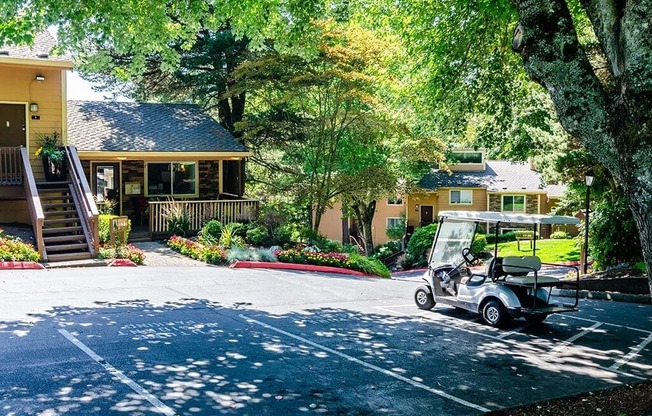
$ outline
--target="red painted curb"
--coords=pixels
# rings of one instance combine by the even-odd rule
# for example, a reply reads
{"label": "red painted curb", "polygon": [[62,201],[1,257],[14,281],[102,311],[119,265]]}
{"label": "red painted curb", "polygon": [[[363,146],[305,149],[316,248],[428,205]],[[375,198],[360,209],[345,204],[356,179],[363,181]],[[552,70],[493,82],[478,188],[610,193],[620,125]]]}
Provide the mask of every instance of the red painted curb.
{"label": "red painted curb", "polygon": [[137,267],[137,265],[132,261],[128,259],[115,259],[109,263],[108,266],[111,267]]}
{"label": "red painted curb", "polygon": [[0,261],[0,270],[23,270],[27,269],[36,270],[45,269],[45,266],[39,263],[35,262],[15,262],[11,261],[7,262],[3,261]]}
{"label": "red painted curb", "polygon": [[292,270],[307,271],[343,274],[366,277],[379,277],[377,276],[367,275],[361,272],[347,269],[329,266],[322,266],[305,264],[301,264],[277,262],[266,262],[244,261],[237,261],[229,267],[234,268],[256,268],[279,269]]}

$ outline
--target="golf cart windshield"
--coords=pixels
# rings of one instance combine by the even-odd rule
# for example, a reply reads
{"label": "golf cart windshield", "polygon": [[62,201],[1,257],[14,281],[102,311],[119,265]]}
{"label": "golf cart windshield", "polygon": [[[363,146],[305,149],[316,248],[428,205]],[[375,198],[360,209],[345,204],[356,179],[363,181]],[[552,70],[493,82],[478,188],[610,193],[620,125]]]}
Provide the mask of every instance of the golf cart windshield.
{"label": "golf cart windshield", "polygon": [[470,249],[475,232],[476,222],[460,221],[445,219],[440,225],[435,243],[430,257],[429,266],[435,268],[444,265],[452,265],[457,266],[463,262],[462,251],[465,247]]}

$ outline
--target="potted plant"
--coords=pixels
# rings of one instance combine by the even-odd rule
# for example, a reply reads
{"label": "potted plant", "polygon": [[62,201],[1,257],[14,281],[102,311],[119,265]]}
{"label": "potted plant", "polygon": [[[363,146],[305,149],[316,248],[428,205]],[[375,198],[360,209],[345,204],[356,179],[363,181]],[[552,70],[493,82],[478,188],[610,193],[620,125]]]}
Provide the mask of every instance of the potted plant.
{"label": "potted plant", "polygon": [[35,155],[42,158],[46,181],[65,181],[67,174],[67,169],[65,161],[65,153],[60,142],[61,135],[56,131],[50,134],[45,134],[38,137],[39,145]]}

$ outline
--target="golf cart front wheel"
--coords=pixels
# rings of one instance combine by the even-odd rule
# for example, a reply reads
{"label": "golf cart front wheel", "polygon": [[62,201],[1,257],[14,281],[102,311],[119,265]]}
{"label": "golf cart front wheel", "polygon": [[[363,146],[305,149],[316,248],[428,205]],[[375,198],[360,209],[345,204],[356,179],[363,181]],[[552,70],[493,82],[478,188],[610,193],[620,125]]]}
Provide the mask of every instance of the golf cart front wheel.
{"label": "golf cart front wheel", "polygon": [[504,306],[500,301],[494,299],[487,302],[482,311],[482,317],[485,323],[491,326],[497,327],[501,327],[509,321],[510,317],[508,312]]}
{"label": "golf cart front wheel", "polygon": [[421,309],[428,310],[432,309],[435,305],[435,301],[431,291],[429,287],[425,286],[420,286],[416,289],[414,297],[416,305]]}

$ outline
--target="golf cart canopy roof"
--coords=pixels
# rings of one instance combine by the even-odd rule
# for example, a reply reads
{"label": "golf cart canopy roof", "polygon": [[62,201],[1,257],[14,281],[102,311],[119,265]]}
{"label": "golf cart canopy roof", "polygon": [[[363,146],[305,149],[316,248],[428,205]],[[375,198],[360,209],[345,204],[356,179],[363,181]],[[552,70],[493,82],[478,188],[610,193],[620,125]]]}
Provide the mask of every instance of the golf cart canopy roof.
{"label": "golf cart canopy roof", "polygon": [[503,223],[538,224],[571,224],[569,225],[579,224],[580,220],[574,217],[563,216],[528,214],[522,214],[481,211],[441,211],[438,215],[442,218],[471,221],[495,223]]}

